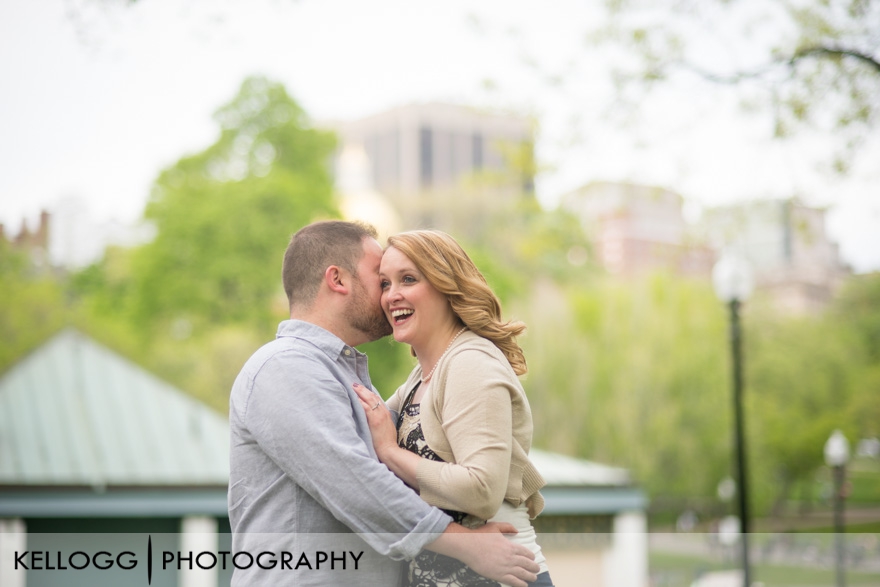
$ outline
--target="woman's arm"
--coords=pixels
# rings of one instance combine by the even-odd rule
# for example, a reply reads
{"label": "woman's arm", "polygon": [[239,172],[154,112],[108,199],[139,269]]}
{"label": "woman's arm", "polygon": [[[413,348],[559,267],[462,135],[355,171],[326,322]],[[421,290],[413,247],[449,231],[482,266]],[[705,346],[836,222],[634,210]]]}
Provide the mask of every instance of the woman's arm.
{"label": "woman's arm", "polygon": [[[445,377],[434,382],[443,382],[442,396],[430,400],[442,423],[442,430],[430,430],[423,420],[423,429],[427,439],[440,433],[445,437],[452,457],[443,462],[421,459],[417,467],[416,476],[422,498],[430,504],[441,508],[463,511],[483,519],[489,519],[497,513],[507,491],[511,467],[512,437],[512,397],[517,393],[515,377],[507,364],[479,349],[469,349],[451,356],[445,370]],[[437,453],[439,447],[432,447]]]}
{"label": "woman's arm", "polygon": [[389,410],[377,395],[356,382],[353,387],[358,396],[365,411],[372,436],[373,445],[379,459],[384,464],[402,480],[415,489],[419,490],[416,471],[419,462],[423,458],[397,445],[397,431]]}
{"label": "woman's arm", "polygon": [[[385,410],[372,410],[370,391],[356,388],[366,412],[373,436],[374,447],[381,461],[409,485],[418,490],[425,501],[438,507],[463,511],[487,520],[496,513],[506,493],[510,469],[512,433],[512,374],[494,357],[478,350],[461,352],[450,358],[443,381],[442,405],[433,407],[441,410],[442,428],[455,462],[441,462],[425,459],[398,446],[396,430]],[[425,400],[434,401],[430,393]]]}

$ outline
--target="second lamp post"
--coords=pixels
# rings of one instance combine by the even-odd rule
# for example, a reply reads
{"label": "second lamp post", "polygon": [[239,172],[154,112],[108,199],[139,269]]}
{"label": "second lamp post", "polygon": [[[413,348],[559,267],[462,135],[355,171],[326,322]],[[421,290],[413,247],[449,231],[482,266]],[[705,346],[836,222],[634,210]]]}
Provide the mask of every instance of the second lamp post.
{"label": "second lamp post", "polygon": [[824,451],[825,462],[831,468],[833,477],[833,496],[835,543],[835,552],[837,587],[845,587],[845,529],[844,524],[845,468],[849,458],[849,442],[840,430],[835,430],[825,444]]}
{"label": "second lamp post", "polygon": [[749,518],[746,457],[744,427],[744,417],[742,403],[743,385],[742,342],[740,319],[740,305],[750,297],[753,287],[752,275],[748,263],[741,257],[729,251],[724,253],[713,269],[713,283],[717,296],[729,306],[730,318],[730,333],[733,377],[733,392],[735,436],[735,454],[737,469],[737,493],[739,509],[741,537],[743,577],[743,587],[750,587],[749,542]]}

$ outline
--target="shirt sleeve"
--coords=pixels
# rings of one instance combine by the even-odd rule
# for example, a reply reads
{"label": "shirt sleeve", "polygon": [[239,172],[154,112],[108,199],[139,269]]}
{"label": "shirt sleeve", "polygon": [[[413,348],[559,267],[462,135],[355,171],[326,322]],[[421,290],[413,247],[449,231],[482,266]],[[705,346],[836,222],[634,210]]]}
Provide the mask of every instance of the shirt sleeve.
{"label": "shirt sleeve", "polygon": [[441,411],[442,428],[454,456],[455,463],[447,463],[424,459],[420,461],[416,473],[422,499],[435,506],[465,512],[483,519],[489,519],[497,513],[506,493],[511,463],[512,441],[512,396],[515,392],[506,371],[496,358],[477,350],[468,350],[451,357],[441,406],[433,405],[436,410]]}
{"label": "shirt sleeve", "polygon": [[368,430],[366,419],[353,391],[347,389],[313,358],[284,353],[272,357],[263,366],[255,379],[246,414],[247,424],[259,445],[280,469],[340,521],[357,533],[379,553],[397,560],[412,558],[427,544],[437,538],[452,520],[442,512],[431,507],[377,460],[371,444],[358,434],[358,430]]}

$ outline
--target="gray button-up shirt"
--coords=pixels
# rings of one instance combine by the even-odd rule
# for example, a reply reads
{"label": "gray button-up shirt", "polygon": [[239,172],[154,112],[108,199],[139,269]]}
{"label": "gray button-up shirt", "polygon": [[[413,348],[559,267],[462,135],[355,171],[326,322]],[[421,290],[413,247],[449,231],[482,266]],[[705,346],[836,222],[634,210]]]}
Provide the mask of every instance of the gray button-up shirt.
{"label": "gray button-up shirt", "polygon": [[376,459],[366,418],[351,385],[356,381],[371,389],[366,356],[324,329],[306,322],[291,320],[280,323],[276,339],[261,348],[247,362],[233,385],[230,401],[231,452],[230,456],[229,515],[233,536],[233,550],[236,554],[232,585],[357,585],[395,587],[400,577],[400,560],[411,558],[444,531],[451,519],[438,509],[431,507]]}

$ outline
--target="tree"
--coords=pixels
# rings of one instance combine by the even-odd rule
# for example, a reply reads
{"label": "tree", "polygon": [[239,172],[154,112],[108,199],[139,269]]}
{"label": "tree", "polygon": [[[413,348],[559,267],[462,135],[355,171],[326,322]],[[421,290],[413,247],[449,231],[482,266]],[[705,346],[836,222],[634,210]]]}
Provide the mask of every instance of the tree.
{"label": "tree", "polygon": [[64,288],[51,275],[35,271],[31,261],[25,253],[14,249],[4,238],[0,238],[0,340],[4,341],[0,349],[0,374],[23,355],[43,342],[50,336],[65,325],[66,320]]}
{"label": "tree", "polygon": [[282,85],[262,78],[250,78],[244,82],[238,95],[214,115],[222,130],[218,141],[203,152],[180,160],[177,164],[161,173],[155,184],[144,216],[157,227],[157,239],[138,250],[133,259],[133,314],[142,326],[182,319],[233,322],[265,323],[273,315],[272,306],[281,295],[279,273],[283,250],[292,233],[316,218],[338,216],[327,164],[336,142],[331,134],[312,128],[304,112],[288,95]]}
{"label": "tree", "polygon": [[724,314],[708,284],[658,274],[633,280],[594,276],[591,282],[563,288],[545,280],[533,290],[524,318],[529,326],[524,343],[530,371],[525,381],[535,419],[535,445],[628,468],[652,495],[703,497],[713,495],[718,481],[728,474],[732,444],[731,405],[724,367],[726,357]]}
{"label": "tree", "polygon": [[287,317],[287,302],[281,287],[280,270],[285,246],[294,232],[315,219],[338,217],[328,162],[336,145],[333,134],[313,128],[305,113],[280,84],[257,76],[244,81],[237,96],[214,115],[220,127],[220,138],[202,152],[186,156],[157,176],[144,217],[156,227],[156,239],[135,249],[109,249],[102,262],[79,273],[73,281],[75,291],[89,317],[85,322],[90,333],[129,355],[153,371],[218,408],[225,409],[227,392],[240,365],[261,343],[270,338],[278,321]]}
{"label": "tree", "polygon": [[783,138],[806,126],[826,134],[833,132],[842,139],[842,150],[835,164],[839,172],[847,169],[847,159],[880,126],[880,38],[877,27],[880,20],[880,3],[875,0],[778,0],[771,2],[748,0],[720,0],[705,2],[686,0],[645,1],[639,0],[608,0],[611,24],[592,38],[602,45],[608,43],[625,50],[630,59],[620,60],[614,72],[621,96],[637,100],[648,90],[688,76],[712,84],[728,86],[738,92],[745,107],[769,111],[775,119],[774,136]]}
{"label": "tree", "polygon": [[853,437],[861,432],[851,410],[865,394],[858,385],[864,363],[864,349],[857,342],[851,330],[830,317],[820,316],[796,318],[774,316],[768,311],[759,310],[749,321],[746,354],[747,385],[746,390],[748,447],[755,470],[753,485],[759,505],[772,506],[773,513],[780,513],[796,487],[810,485],[815,472],[823,463],[822,448],[831,431],[839,427]]}
{"label": "tree", "polygon": [[850,420],[864,438],[880,436],[880,402],[876,401],[880,393],[880,273],[876,273],[856,276],[847,283],[835,304],[829,320],[843,323],[853,335],[852,348],[860,350],[853,358],[858,358],[862,361],[854,385],[855,397],[849,408]]}

